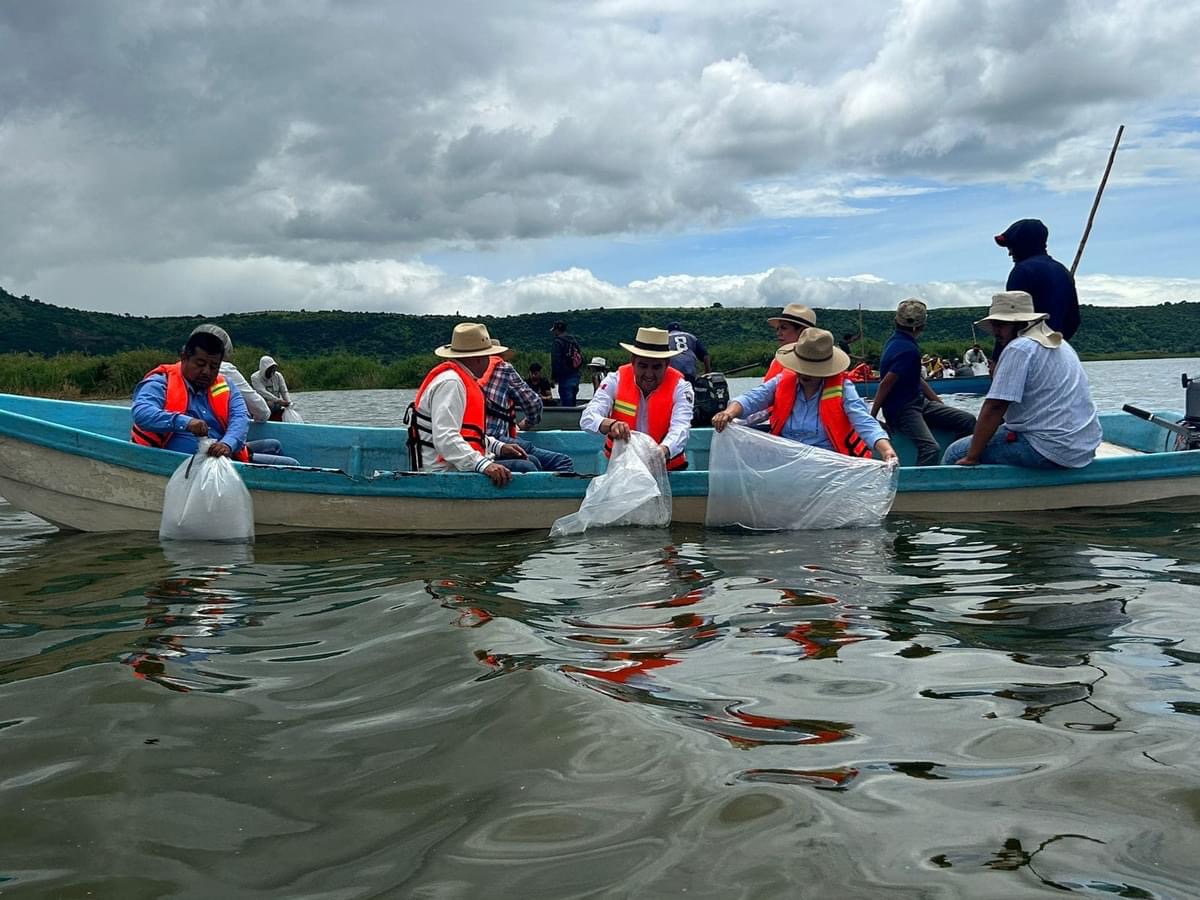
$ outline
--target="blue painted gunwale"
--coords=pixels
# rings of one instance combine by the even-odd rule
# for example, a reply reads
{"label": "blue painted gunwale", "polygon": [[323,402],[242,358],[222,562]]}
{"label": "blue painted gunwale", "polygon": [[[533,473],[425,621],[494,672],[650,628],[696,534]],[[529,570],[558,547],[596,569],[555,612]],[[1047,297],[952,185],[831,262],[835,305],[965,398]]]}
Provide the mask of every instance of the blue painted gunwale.
{"label": "blue painted gunwale", "polygon": [[[278,437],[286,452],[323,469],[295,469],[249,466],[240,467],[246,485],[253,490],[339,495],[460,499],[582,498],[589,480],[541,472],[520,476],[504,489],[473,473],[421,473],[399,472],[372,478],[373,472],[394,470],[407,464],[404,429],[268,423],[252,426],[252,437]],[[900,492],[993,491],[1037,486],[1090,485],[1136,480],[1200,476],[1200,451],[1166,454],[1167,433],[1152,424],[1121,412],[1101,415],[1106,440],[1145,452],[1141,455],[1098,459],[1084,469],[1042,471],[1000,466],[901,468]],[[0,435],[122,467],[169,477],[186,455],[137,445],[128,441],[129,411],[126,407],[0,394]],[[600,436],[577,431],[539,432],[535,440],[546,448],[571,453],[582,473],[593,475],[604,468]],[[688,450],[693,468],[671,474],[672,491],[680,497],[707,496],[707,461],[712,429],[695,429]],[[901,458],[912,458],[913,449],[898,441]],[[1180,414],[1164,410],[1163,418],[1178,419]]]}
{"label": "blue painted gunwale", "polygon": [[[933,379],[928,381],[929,386],[940,395],[944,394],[985,395],[991,386],[991,375],[954,378]],[[874,381],[854,382],[857,393],[864,398],[873,398],[877,392],[879,381]]]}

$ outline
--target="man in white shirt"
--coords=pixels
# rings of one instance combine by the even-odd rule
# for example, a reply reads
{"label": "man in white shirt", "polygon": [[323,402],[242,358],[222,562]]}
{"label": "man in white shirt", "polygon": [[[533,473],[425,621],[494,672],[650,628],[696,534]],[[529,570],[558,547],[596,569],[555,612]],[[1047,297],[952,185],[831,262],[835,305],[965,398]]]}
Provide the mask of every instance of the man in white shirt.
{"label": "man in white shirt", "polygon": [[1035,312],[1031,295],[1020,290],[994,294],[989,315],[978,323],[989,328],[996,337],[997,361],[991,386],[978,417],[974,434],[950,444],[941,460],[943,465],[1007,464],[1036,468],[1081,468],[1090,463],[1103,437],[1086,375],[1074,349],[1046,323],[1047,314]]}
{"label": "man in white shirt", "polygon": [[671,348],[667,331],[656,328],[639,328],[633,344],[620,343],[631,355],[630,362],[605,377],[581,415],[580,426],[582,430],[607,435],[605,454],[610,456],[613,440],[627,440],[633,430],[644,432],[658,443],[669,470],[686,469],[687,461],[684,451],[689,438],[694,404],[694,390],[679,371],[669,367],[668,360],[682,351]]}
{"label": "man in white shirt", "polygon": [[510,483],[512,472],[532,472],[540,469],[517,444],[504,442],[486,433],[486,411],[484,393],[477,380],[488,370],[489,357],[505,353],[507,348],[492,342],[486,326],[476,323],[461,323],[454,328],[451,342],[435,349],[434,354],[445,359],[426,376],[404,418],[409,431],[408,443],[411,469],[438,472],[478,472],[484,474],[498,487]]}

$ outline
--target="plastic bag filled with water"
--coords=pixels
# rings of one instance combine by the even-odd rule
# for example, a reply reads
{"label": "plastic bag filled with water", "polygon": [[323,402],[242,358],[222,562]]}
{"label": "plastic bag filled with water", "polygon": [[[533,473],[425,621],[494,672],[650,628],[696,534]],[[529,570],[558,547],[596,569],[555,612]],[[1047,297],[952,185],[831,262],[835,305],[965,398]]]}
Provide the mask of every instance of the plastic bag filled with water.
{"label": "plastic bag filled with water", "polygon": [[875,460],[850,457],[734,424],[712,436],[706,522],[708,526],[736,526],[760,530],[811,530],[879,524],[891,509],[898,485],[898,467]]}
{"label": "plastic bag filled with water", "polygon": [[590,528],[621,526],[646,526],[661,527],[670,524],[672,509],[671,491],[665,463],[657,443],[646,434],[634,431],[628,441],[614,441],[612,455],[606,472],[591,481],[579,511],[555,520],[550,533],[552,537],[581,533]]}
{"label": "plastic bag filled with water", "polygon": [[214,441],[205,437],[199,441],[197,452],[179,466],[168,482],[165,493],[159,534],[160,540],[247,542],[254,541],[254,517],[251,497],[236,468],[228,457],[211,457],[206,453]]}

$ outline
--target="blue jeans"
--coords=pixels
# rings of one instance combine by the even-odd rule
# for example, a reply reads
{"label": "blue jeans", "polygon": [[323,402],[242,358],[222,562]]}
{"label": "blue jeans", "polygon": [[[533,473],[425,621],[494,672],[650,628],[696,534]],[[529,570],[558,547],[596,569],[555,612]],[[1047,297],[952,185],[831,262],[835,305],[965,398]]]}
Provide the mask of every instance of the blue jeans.
{"label": "blue jeans", "polygon": [[566,376],[559,380],[559,393],[561,406],[574,406],[577,402],[577,397],[580,381],[580,377],[577,373],[572,375]]}
{"label": "blue jeans", "polygon": [[570,473],[574,472],[573,460],[569,455],[536,447],[530,442],[522,438],[517,438],[514,442],[527,452],[530,458],[536,461],[542,471],[563,472]]}
{"label": "blue jeans", "polygon": [[[998,464],[1040,469],[1057,469],[1062,467],[1043,456],[1031,445],[1022,433],[1008,430],[1007,426],[1001,424],[985,448],[980,461],[987,464]],[[965,437],[954,442],[948,447],[942,459],[942,465],[952,465],[965,456],[971,444],[972,437]]]}
{"label": "blue jeans", "polygon": [[260,439],[246,442],[246,446],[251,455],[251,463],[262,465],[276,465],[297,466],[301,464],[296,459],[282,455],[282,448],[280,442],[274,439]]}
{"label": "blue jeans", "polygon": [[541,468],[536,459],[504,458],[497,457],[494,461],[514,473],[525,473],[541,471]]}

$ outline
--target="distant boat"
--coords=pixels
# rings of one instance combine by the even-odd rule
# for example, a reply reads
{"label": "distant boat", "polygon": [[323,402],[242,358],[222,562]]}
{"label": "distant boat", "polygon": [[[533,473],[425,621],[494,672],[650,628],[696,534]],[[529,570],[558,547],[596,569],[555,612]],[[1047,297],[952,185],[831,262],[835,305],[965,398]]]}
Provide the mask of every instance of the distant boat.
{"label": "distant boat", "polygon": [[[415,473],[399,471],[408,461],[404,429],[267,423],[252,426],[252,437],[278,437],[287,453],[313,467],[239,466],[252,495],[257,531],[310,530],[382,533],[466,533],[548,528],[556,518],[577,510],[587,487],[588,478],[542,473],[518,475],[503,489],[475,473]],[[64,529],[87,531],[158,531],[166,481],[186,455],[130,443],[128,407],[0,395],[0,497]],[[1175,437],[1141,418],[1118,413],[1101,416],[1106,440],[1097,459],[1084,469],[1044,471],[1000,466],[903,468],[893,512],[969,519],[997,512],[1107,506],[1200,495],[1200,451],[1166,452]],[[674,518],[679,523],[703,523],[708,487],[708,454],[712,430],[695,429],[688,450],[692,468],[671,474]],[[603,471],[602,439],[588,432],[539,432],[538,445],[572,455],[581,474]],[[913,447],[896,442],[903,461],[914,459]]]}

